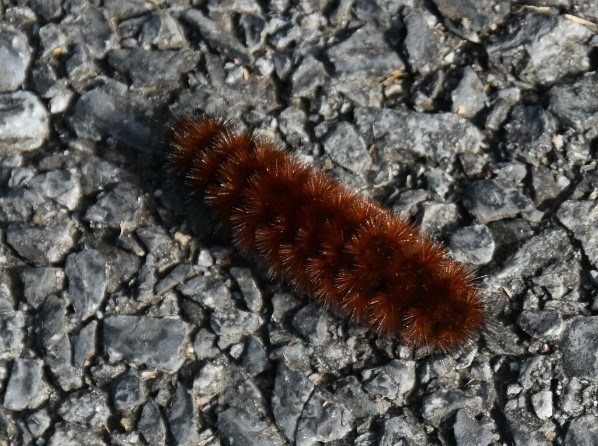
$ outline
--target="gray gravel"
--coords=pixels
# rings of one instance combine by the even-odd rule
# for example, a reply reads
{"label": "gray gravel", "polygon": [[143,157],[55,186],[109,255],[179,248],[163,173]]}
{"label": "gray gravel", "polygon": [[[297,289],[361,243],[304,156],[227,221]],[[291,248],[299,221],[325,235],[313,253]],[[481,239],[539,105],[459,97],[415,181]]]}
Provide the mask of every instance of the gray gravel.
{"label": "gray gravel", "polygon": [[11,26],[4,23],[0,30],[0,58],[3,62],[0,68],[0,92],[12,91],[20,88],[25,80],[27,73],[27,68],[30,62],[32,48],[28,43],[27,35]]}
{"label": "gray gravel", "polygon": [[[594,445],[598,443],[598,154],[598,12],[593,0],[502,2],[494,0],[406,1],[372,0],[269,1],[238,0],[190,2],[54,0],[0,3],[0,445],[317,445]],[[161,138],[171,116],[191,109],[227,116],[275,140],[304,162],[310,163],[418,224],[475,273],[495,320],[469,350],[432,356],[366,330],[268,279],[264,271],[235,252],[210,221],[204,209],[164,172]]]}
{"label": "gray gravel", "polygon": [[49,135],[49,118],[48,113],[41,101],[33,92],[25,90],[19,90],[0,94],[0,149],[4,155],[17,154],[39,148],[47,139]]}

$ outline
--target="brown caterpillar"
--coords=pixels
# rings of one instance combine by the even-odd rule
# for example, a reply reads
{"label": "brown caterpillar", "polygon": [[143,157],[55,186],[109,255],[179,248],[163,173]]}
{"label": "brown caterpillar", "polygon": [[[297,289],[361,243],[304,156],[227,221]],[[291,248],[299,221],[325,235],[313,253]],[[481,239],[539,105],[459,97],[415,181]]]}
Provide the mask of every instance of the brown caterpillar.
{"label": "brown caterpillar", "polygon": [[487,319],[484,302],[469,273],[462,265],[449,258],[445,249],[420,232],[416,227],[330,178],[323,173],[294,159],[271,142],[250,133],[236,132],[223,120],[211,117],[197,118],[187,117],[178,118],[171,127],[167,157],[174,171],[184,176],[192,189],[199,192],[219,222],[232,233],[234,243],[244,254],[252,256],[265,266],[270,276],[287,281],[299,291],[308,294],[382,333],[398,337],[408,345],[429,347],[436,351],[450,351],[468,344],[483,327]]}

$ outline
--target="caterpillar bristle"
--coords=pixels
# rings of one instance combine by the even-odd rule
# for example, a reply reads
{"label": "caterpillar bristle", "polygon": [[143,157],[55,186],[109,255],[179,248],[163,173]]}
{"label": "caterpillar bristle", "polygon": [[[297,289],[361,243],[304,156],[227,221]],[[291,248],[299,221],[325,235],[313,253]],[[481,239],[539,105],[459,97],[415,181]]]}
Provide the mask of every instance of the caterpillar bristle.
{"label": "caterpillar bristle", "polygon": [[270,141],[249,132],[236,132],[226,120],[210,117],[197,118],[185,116],[174,120],[169,137],[167,158],[172,170],[185,178],[190,189],[199,192],[221,226],[231,232],[233,242],[243,254],[253,256],[265,269],[269,277],[286,280],[295,290],[314,296],[326,306],[342,311],[352,319],[386,335],[398,337],[407,344],[440,352],[454,351],[469,345],[486,324],[488,316],[483,297],[466,268],[449,258],[445,249],[420,232],[414,225],[397,217],[376,203],[361,196],[316,170],[295,160]]}
{"label": "caterpillar bristle", "polygon": [[174,170],[184,175],[197,163],[192,162],[198,151],[199,147],[206,148],[211,144],[215,136],[219,134],[225,124],[223,120],[211,117],[206,117],[202,119],[197,119],[190,116],[181,116],[175,120],[170,129],[169,136],[170,144],[170,149],[168,153],[168,159]]}

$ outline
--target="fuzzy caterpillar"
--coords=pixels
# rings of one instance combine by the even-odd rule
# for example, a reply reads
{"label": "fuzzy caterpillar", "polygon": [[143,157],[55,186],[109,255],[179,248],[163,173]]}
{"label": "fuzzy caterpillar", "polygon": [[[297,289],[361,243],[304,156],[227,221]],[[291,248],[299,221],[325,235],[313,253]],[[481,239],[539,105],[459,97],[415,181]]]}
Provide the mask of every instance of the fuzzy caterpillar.
{"label": "fuzzy caterpillar", "polygon": [[184,177],[191,188],[202,196],[220,224],[231,232],[235,246],[264,265],[271,277],[287,281],[300,292],[308,294],[379,332],[400,338],[404,343],[418,347],[427,347],[440,352],[455,350],[471,342],[484,325],[487,317],[483,300],[465,267],[448,257],[446,250],[421,233],[416,227],[394,215],[374,202],[357,194],[319,171],[296,160],[272,143],[251,133],[234,131],[226,121],[210,117],[197,118],[187,116],[175,119],[168,137],[167,159],[172,170]]}

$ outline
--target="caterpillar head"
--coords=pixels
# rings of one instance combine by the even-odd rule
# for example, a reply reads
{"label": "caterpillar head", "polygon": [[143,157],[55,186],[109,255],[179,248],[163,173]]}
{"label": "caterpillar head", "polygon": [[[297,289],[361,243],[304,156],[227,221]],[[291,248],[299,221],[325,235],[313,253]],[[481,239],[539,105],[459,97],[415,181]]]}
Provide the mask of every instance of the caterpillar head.
{"label": "caterpillar head", "polygon": [[464,268],[448,259],[432,275],[421,288],[412,302],[403,312],[403,326],[400,333],[400,337],[409,344],[420,346],[427,346],[435,351],[444,352],[452,351],[467,345],[473,341],[484,325],[486,318],[484,302],[479,291],[472,283],[471,277]]}

